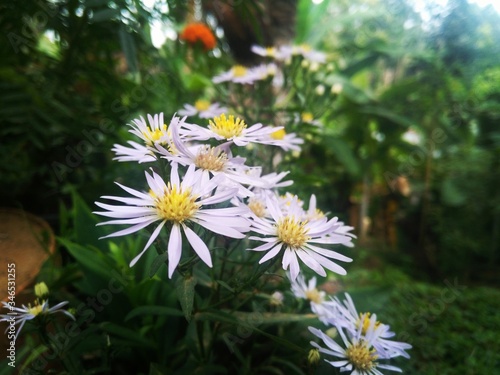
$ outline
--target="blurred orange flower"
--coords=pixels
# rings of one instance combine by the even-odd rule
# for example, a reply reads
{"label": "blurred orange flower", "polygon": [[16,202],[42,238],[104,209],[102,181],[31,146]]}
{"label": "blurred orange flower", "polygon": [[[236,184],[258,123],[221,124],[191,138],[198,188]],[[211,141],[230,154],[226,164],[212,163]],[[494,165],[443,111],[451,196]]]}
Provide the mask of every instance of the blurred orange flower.
{"label": "blurred orange flower", "polygon": [[216,39],[214,35],[210,29],[206,25],[202,23],[191,23],[186,26],[180,36],[180,39],[185,41],[190,44],[195,44],[200,41],[203,46],[205,51],[212,50],[216,45]]}

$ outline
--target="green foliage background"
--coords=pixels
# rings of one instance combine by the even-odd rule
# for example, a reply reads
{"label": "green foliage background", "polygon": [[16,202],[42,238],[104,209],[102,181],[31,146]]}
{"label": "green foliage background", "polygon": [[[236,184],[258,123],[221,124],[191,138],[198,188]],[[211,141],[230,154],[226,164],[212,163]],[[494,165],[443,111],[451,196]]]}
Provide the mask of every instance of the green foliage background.
{"label": "green foliage background", "polygon": [[[297,82],[298,91],[310,84],[326,86],[326,93],[312,102],[302,101],[302,110],[311,110],[324,124],[324,130],[310,133],[300,158],[284,160],[283,169],[290,168],[296,194],[317,194],[320,207],[350,221],[354,207],[376,222],[390,200],[398,204],[394,217],[397,240],[395,245],[372,226],[358,248],[362,258],[342,285],[370,309],[384,316],[397,332],[408,332],[414,346],[411,361],[395,363],[410,374],[483,374],[499,367],[498,318],[500,247],[500,71],[500,14],[460,0],[450,0],[444,9],[428,1],[423,2],[430,20],[425,21],[408,0],[326,0],[317,5],[307,0],[298,1],[296,42],[305,42],[330,54],[332,69],[315,74],[312,81]],[[128,260],[145,238],[105,243],[96,239],[102,234],[88,208],[103,192],[114,193],[113,182],[140,178],[130,166],[112,162],[111,145],[128,140],[126,124],[137,116],[160,111],[171,114],[206,93],[216,93],[208,73],[231,63],[230,50],[221,37],[218,55],[212,54],[202,61],[186,60],[186,46],[173,39],[160,48],[152,46],[150,22],[158,19],[179,32],[188,13],[187,1],[160,0],[151,8],[132,0],[28,0],[0,3],[0,103],[0,182],[0,205],[20,207],[46,218],[57,231],[65,268],[45,267],[39,278],[48,280],[59,299],[77,303],[77,299],[95,295],[107,282],[109,269],[120,270],[135,280],[89,326],[84,344],[80,338],[71,343],[76,352],[102,351],[102,363],[87,362],[86,366],[125,373],[132,353],[144,373],[161,374],[176,367],[191,373],[210,362],[204,373],[224,373],[223,358],[205,358],[191,323],[186,323],[183,311],[155,305],[157,300],[174,301],[176,285],[168,282],[164,274],[139,267],[128,270]],[[309,338],[298,334],[309,322],[297,322],[297,316],[283,315],[276,328],[269,319],[242,345],[230,364],[241,373],[322,373],[332,369],[323,365],[312,369],[289,353],[279,340],[285,330],[289,337],[298,337],[296,346],[308,347]],[[429,305],[440,298],[444,281],[456,278],[468,287],[439,314],[429,314]],[[236,321],[222,312],[206,311],[196,322],[208,334],[218,320],[223,322],[221,329],[231,333],[245,318]],[[396,177],[408,179],[412,194],[406,195],[396,188]],[[410,129],[422,139],[415,145],[401,137]],[[238,282],[222,284],[218,287],[230,296]],[[183,329],[190,333],[180,347],[173,346]],[[166,333],[155,331],[167,323],[176,328]],[[235,4],[250,9],[256,0]],[[272,293],[272,287],[261,285],[263,294]],[[215,342],[220,354],[225,343]],[[29,359],[30,352],[21,352],[21,357]],[[149,340],[159,343],[154,351]],[[331,93],[334,84],[341,89]]]}

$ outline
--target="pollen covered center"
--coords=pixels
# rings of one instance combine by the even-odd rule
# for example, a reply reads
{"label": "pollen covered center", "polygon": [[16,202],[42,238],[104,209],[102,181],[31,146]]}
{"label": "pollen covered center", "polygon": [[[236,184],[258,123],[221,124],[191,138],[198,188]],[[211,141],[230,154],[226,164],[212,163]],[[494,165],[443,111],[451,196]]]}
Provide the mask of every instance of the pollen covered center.
{"label": "pollen covered center", "polygon": [[323,299],[320,292],[315,288],[311,290],[307,290],[305,293],[307,299],[315,303],[320,304],[323,302]]}
{"label": "pollen covered center", "polygon": [[312,122],[314,118],[312,113],[308,112],[304,112],[301,114],[301,118],[303,122]]}
{"label": "pollen covered center", "polygon": [[[370,325],[370,317],[371,313],[367,312],[369,313],[359,313],[359,317],[357,320],[355,324],[356,328],[358,328],[358,330],[361,324],[362,335],[366,335],[367,332]],[[375,328],[377,328],[381,324],[378,320],[375,324]]]}
{"label": "pollen covered center", "polygon": [[40,314],[43,310],[43,305],[38,304],[38,301],[33,308],[32,306],[31,308],[31,304],[30,306],[29,304],[28,313],[34,315],[32,316],[36,316]]}
{"label": "pollen covered center", "polygon": [[378,357],[374,349],[370,350],[367,346],[365,342],[361,341],[356,344],[349,346],[346,350],[346,356],[355,369],[361,371],[366,371],[371,369],[375,366],[375,361]]}
{"label": "pollen covered center", "polygon": [[271,134],[271,138],[275,139],[276,140],[282,140],[284,139],[286,135],[286,131],[284,129],[281,129],[277,130],[272,133]]}
{"label": "pollen covered center", "polygon": [[292,217],[285,217],[278,223],[277,228],[277,233],[278,237],[282,242],[295,249],[301,248],[306,242],[311,238],[307,236],[308,230],[305,226],[308,222],[303,222]]}
{"label": "pollen covered center", "polygon": [[210,106],[210,102],[206,100],[197,100],[194,105],[197,111],[198,110],[200,112],[208,110]]}
{"label": "pollen covered center", "polygon": [[260,201],[255,199],[250,199],[248,206],[257,217],[261,218],[265,216],[266,212],[266,208],[264,204]]}
{"label": "pollen covered center", "polygon": [[223,170],[225,166],[228,159],[227,154],[221,150],[206,145],[200,149],[195,159],[195,164],[198,168],[211,171],[219,171]]}
{"label": "pollen covered center", "polygon": [[179,223],[192,218],[199,208],[199,205],[195,203],[197,197],[193,197],[191,194],[191,189],[187,189],[183,191],[177,186],[172,186],[169,184],[163,195],[155,197],[155,204],[158,215],[163,219]]}
{"label": "pollen covered center", "polygon": [[243,77],[245,76],[247,72],[247,68],[246,68],[243,66],[239,65],[235,65],[232,69],[233,76],[236,77]]}
{"label": "pollen covered center", "polygon": [[[160,128],[152,130],[148,125],[145,130],[142,133],[146,139],[146,143],[150,145],[153,145],[158,142],[165,136],[168,134],[167,131],[167,125],[163,124]],[[160,143],[164,143],[166,142],[162,142]]]}
{"label": "pollen covered center", "polygon": [[209,125],[208,128],[215,133],[227,139],[230,139],[237,136],[241,135],[246,127],[245,122],[239,118],[235,118],[232,114],[227,118],[225,114],[220,115],[222,116],[215,117],[209,121]]}

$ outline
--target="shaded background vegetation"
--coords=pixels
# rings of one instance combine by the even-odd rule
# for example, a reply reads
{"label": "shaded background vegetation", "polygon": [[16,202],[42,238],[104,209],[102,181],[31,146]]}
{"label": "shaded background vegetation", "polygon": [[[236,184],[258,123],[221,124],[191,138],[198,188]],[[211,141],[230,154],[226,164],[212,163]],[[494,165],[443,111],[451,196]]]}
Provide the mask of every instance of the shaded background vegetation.
{"label": "shaded background vegetation", "polygon": [[[307,140],[301,158],[290,163],[295,193],[315,193],[325,211],[332,211],[357,228],[359,252],[366,255],[358,278],[348,278],[346,286],[365,288],[364,274],[371,285],[389,287],[383,294],[396,328],[413,336],[413,361],[405,364],[409,373],[485,373],[499,365],[496,316],[492,303],[498,299],[500,255],[500,91],[500,15],[491,8],[481,8],[464,0],[450,0],[443,8],[430,1],[415,2],[408,0],[326,0],[317,5],[305,0],[285,2],[276,8],[264,1],[215,1],[203,1],[201,17],[218,29],[219,47],[204,63],[219,64],[235,59],[248,65],[254,62],[243,49],[252,43],[269,44],[295,36],[296,42],[305,42],[330,54],[333,68],[321,78],[332,103],[317,115],[324,124],[324,133]],[[124,164],[112,163],[111,147],[115,142],[123,143],[127,133],[125,124],[139,115],[161,111],[172,114],[210,85],[196,61],[190,61],[192,70],[183,69],[184,46],[174,36],[193,15],[193,1],[158,0],[152,7],[133,0],[96,0],[26,1],[0,3],[0,103],[0,161],[0,205],[21,207],[46,219],[60,233],[60,206],[71,208],[70,192],[78,191],[87,205],[114,188],[113,181],[134,178],[136,172]],[[434,318],[428,312],[434,297],[439,299],[444,281],[456,278],[468,288]],[[160,22],[170,29],[172,37],[161,47],[154,46],[151,36],[152,21]],[[429,327],[422,334],[409,317],[419,308],[428,313],[422,318]],[[272,28],[286,30],[277,35]]]}

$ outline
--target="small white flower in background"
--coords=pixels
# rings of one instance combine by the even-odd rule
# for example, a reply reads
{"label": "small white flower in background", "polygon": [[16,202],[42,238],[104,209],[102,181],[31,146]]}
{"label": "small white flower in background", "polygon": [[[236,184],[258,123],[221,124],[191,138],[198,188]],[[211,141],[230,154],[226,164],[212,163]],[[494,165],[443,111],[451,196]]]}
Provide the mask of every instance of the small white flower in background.
{"label": "small white flower in background", "polygon": [[316,244],[328,245],[333,244],[340,244],[349,240],[349,237],[332,233],[336,226],[337,218],[326,221],[311,221],[303,220],[303,210],[293,201],[285,214],[279,207],[278,199],[266,197],[266,206],[273,220],[266,220],[259,218],[253,218],[251,229],[264,237],[253,236],[249,239],[264,242],[263,245],[248,250],[268,252],[258,263],[262,263],[278,255],[284,249],[282,260],[282,266],[284,270],[290,269],[291,280],[295,280],[300,272],[299,259],[307,266],[322,276],[326,276],[325,268],[342,275],[346,274],[345,269],[333,262],[329,258],[347,262],[353,261],[352,259],[334,251],[317,246]]}
{"label": "small white flower in background", "polygon": [[337,325],[346,329],[351,335],[355,335],[359,330],[364,337],[369,331],[372,324],[373,333],[372,344],[377,351],[379,358],[390,358],[398,356],[411,357],[404,351],[412,348],[412,346],[406,343],[388,340],[396,334],[390,331],[390,326],[377,321],[376,315],[368,312],[362,313],[358,312],[350,295],[345,292],[345,298],[342,302],[336,297],[331,301],[336,307],[332,310],[336,313],[327,319],[328,323]]}
{"label": "small white flower in background", "polygon": [[309,201],[309,205],[307,211],[304,212],[304,215],[305,219],[310,220],[322,220],[326,219],[326,214],[321,211],[321,210],[317,208],[317,204],[316,195],[312,194]]}
{"label": "small white flower in background", "polygon": [[70,302],[66,301],[62,302],[50,308],[48,300],[44,300],[40,303],[38,299],[35,299],[34,307],[29,304],[28,306],[22,305],[22,308],[11,306],[6,302],[2,301],[3,307],[11,311],[7,314],[0,315],[0,322],[3,321],[8,322],[14,319],[15,325],[19,325],[15,337],[16,340],[24,325],[27,321],[35,319],[38,316],[52,314],[60,312],[74,320],[75,320],[74,316],[70,313],[62,308]]}
{"label": "small white flower in background", "polygon": [[269,303],[273,306],[279,306],[283,305],[284,297],[283,293],[276,291],[271,296]]}
{"label": "small white flower in background", "polygon": [[332,361],[325,359],[325,361],[335,367],[340,368],[341,372],[348,372],[352,375],[383,375],[378,369],[383,369],[391,371],[402,372],[400,368],[378,362],[379,358],[379,354],[373,346],[374,334],[374,325],[371,324],[366,335],[362,336],[360,330],[354,335],[347,335],[339,325],[336,328],[344,346],[344,348],[322,331],[313,327],[309,327],[309,331],[314,335],[320,339],[327,348],[322,347],[317,343],[311,340],[311,345],[317,349],[322,353],[338,358]]}
{"label": "small white flower in background", "polygon": [[179,177],[177,163],[172,163],[170,181],[167,185],[160,176],[153,171],[151,175],[145,173],[151,193],[144,193],[116,183],[133,197],[104,196],[100,198],[121,202],[127,204],[117,206],[94,202],[100,207],[108,211],[93,213],[117,219],[101,223],[97,225],[120,224],[132,225],[128,228],[111,234],[102,238],[122,236],[136,232],[155,222],[161,221],[152,233],[143,250],[130,262],[130,266],[134,265],[159,235],[166,223],[169,230],[168,250],[168,276],[171,277],[180,260],[182,251],[182,231],[196,253],[208,266],[213,267],[210,252],[207,246],[199,236],[187,225],[193,222],[212,232],[233,238],[245,238],[244,232],[249,231],[249,220],[245,217],[247,210],[239,207],[217,208],[207,209],[203,207],[228,201],[236,195],[238,189],[227,189],[214,191],[224,177],[220,175],[202,183],[201,171],[196,171],[194,165],[190,165],[181,182]]}
{"label": "small white flower in background", "polygon": [[266,208],[266,201],[265,197],[261,194],[257,195],[255,195],[249,198],[247,205],[250,210],[251,210],[253,214],[260,218],[262,218],[269,217],[269,213]]}
{"label": "small white flower in background", "polygon": [[304,143],[304,140],[300,138],[294,133],[286,133],[285,129],[282,128],[277,130],[270,134],[271,139],[274,140],[273,145],[280,147],[285,151],[290,151],[288,150],[296,151],[300,151],[301,149],[299,145]]}
{"label": "small white flower in background", "polygon": [[305,44],[301,44],[303,45],[298,46],[298,51],[304,58],[312,63],[315,63],[322,64],[326,62],[326,54],[323,52],[312,49],[309,45]]}
{"label": "small white flower in background", "polygon": [[[295,297],[309,300],[312,312],[317,315],[320,320],[326,324],[328,323],[326,319],[332,316],[331,309],[336,307],[326,300],[326,292],[317,289],[317,284],[316,277],[313,277],[306,283],[303,275],[299,274],[296,280],[291,280],[291,289]],[[291,279],[290,274],[287,273],[288,278]]]}
{"label": "small white flower in background", "polygon": [[300,212],[300,217],[304,217],[304,211],[302,207],[303,207],[304,202],[300,199],[299,200],[298,196],[289,192],[286,192],[285,194],[277,197],[280,209],[283,214],[287,214],[289,212],[289,208],[292,207],[296,210],[296,213]]}
{"label": "small white flower in background", "polygon": [[421,143],[421,136],[414,130],[410,128],[404,134],[403,132],[402,139],[405,141],[413,145],[417,145]]}
{"label": "small white flower in background", "polygon": [[322,122],[314,118],[314,115],[310,112],[303,112],[299,115],[296,115],[294,119],[295,123],[304,123],[320,127],[324,125]]}
{"label": "small white flower in background", "polygon": [[331,93],[334,94],[339,94],[341,93],[343,89],[343,85],[340,83],[336,83],[332,85],[331,89]]}
{"label": "small white flower in background", "polygon": [[278,61],[284,61],[285,63],[291,60],[292,56],[297,56],[299,55],[309,62],[321,64],[326,62],[326,53],[312,49],[309,45],[305,44],[299,45],[288,45],[276,47],[269,47],[265,48],[261,46],[255,45],[251,47],[252,52],[264,57],[271,57]]}
{"label": "small white flower in background", "polygon": [[274,145],[279,142],[271,138],[270,135],[277,130],[281,129],[281,127],[276,127],[264,126],[258,123],[248,127],[246,123],[241,119],[232,115],[227,116],[223,114],[209,121],[208,129],[195,124],[181,123],[181,132],[191,140],[199,140],[203,141],[213,138],[219,141],[230,141],[239,146],[245,146],[251,143],[256,143]]}
{"label": "small white flower in background", "polygon": [[316,86],[315,91],[316,95],[321,96],[325,93],[325,86],[320,84],[321,85]]}
{"label": "small white flower in background", "polygon": [[231,69],[212,78],[212,81],[216,84],[227,82],[231,82],[241,84],[253,84],[257,80],[261,79],[257,73],[256,75],[256,71],[251,68],[248,68],[241,65],[234,65]]}
{"label": "small white flower in background", "polygon": [[261,188],[265,190],[270,190],[289,186],[293,184],[292,180],[281,181],[285,176],[289,174],[289,171],[282,172],[278,173],[273,172],[266,175],[262,175],[262,167],[254,167],[247,170],[247,175],[257,182],[251,186]]}
{"label": "small white flower in background", "polygon": [[258,55],[262,56],[263,57],[272,57],[272,58],[276,57],[277,49],[274,47],[265,47],[267,48],[258,45],[255,45],[251,46],[251,51]]}
{"label": "small white flower in background", "polygon": [[[305,279],[303,275],[299,275],[295,280],[291,280],[291,289],[294,295],[299,298],[306,299],[312,302],[312,303],[321,304],[325,301],[326,293],[317,289],[317,282],[316,277],[313,277],[306,283]],[[288,272],[287,275],[290,279],[290,275]]]}
{"label": "small white flower in background", "polygon": [[133,147],[129,147],[122,145],[118,144],[114,144],[112,151],[114,151],[116,156],[112,159],[121,162],[133,161],[141,163],[146,162],[152,162],[156,160],[155,154],[149,149],[145,146],[139,144],[133,141],[126,142]]}
{"label": "small white flower in background", "polygon": [[184,104],[183,109],[179,110],[178,113],[181,116],[197,116],[201,118],[210,118],[215,117],[227,112],[228,110],[227,108],[222,106],[218,103],[211,104],[208,100],[197,100],[194,105],[188,104]]}

